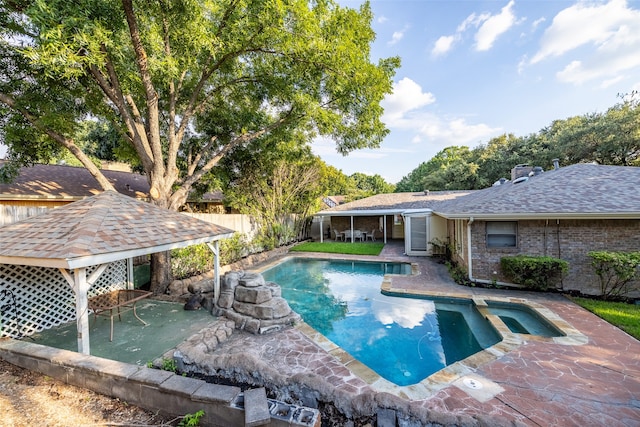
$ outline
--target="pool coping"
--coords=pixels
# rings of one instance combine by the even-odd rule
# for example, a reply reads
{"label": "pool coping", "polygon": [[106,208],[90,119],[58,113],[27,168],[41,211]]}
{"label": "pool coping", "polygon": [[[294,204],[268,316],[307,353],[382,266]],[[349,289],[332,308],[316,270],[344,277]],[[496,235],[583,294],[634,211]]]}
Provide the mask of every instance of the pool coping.
{"label": "pool coping", "polygon": [[[481,402],[487,401],[503,390],[499,385],[476,374],[476,370],[482,366],[499,359],[530,341],[561,345],[583,345],[588,342],[588,338],[554,312],[540,304],[523,298],[493,296],[489,298],[461,292],[443,292],[419,290],[393,287],[393,277],[406,277],[406,274],[385,274],[380,287],[381,292],[402,296],[444,298],[471,301],[502,338],[499,342],[468,357],[445,367],[417,383],[405,386],[401,386],[387,380],[302,320],[293,326],[321,348],[337,359],[356,376],[365,382],[376,391],[388,393],[404,399],[417,400],[427,399],[442,389],[452,385],[457,386]],[[512,332],[499,316],[490,313],[487,301],[523,305],[538,314],[565,335],[554,337],[545,337]],[[419,264],[412,262],[400,261],[396,258],[351,255],[347,257],[334,254],[311,253],[288,254],[263,265],[254,271],[261,272],[292,258],[303,258],[370,262],[411,263],[411,276],[420,275]]]}

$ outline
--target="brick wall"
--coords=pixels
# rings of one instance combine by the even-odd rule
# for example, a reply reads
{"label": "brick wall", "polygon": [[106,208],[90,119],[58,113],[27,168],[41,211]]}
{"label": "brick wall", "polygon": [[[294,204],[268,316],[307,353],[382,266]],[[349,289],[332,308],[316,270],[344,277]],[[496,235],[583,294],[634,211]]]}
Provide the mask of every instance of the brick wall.
{"label": "brick wall", "polygon": [[[579,291],[585,294],[596,295],[601,293],[598,278],[594,272],[588,252],[598,250],[621,251],[640,251],[640,220],[635,220],[532,220],[518,222],[517,248],[488,248],[486,244],[486,221],[475,221],[472,225],[472,266],[474,279],[508,281],[500,271],[500,257],[521,254],[541,256],[549,256],[562,259],[569,263],[569,271],[562,284],[562,289],[566,291]],[[460,253],[459,260],[463,266],[467,266],[466,253]],[[449,221],[448,227],[453,228],[453,221]],[[636,292],[633,296],[639,296],[640,292]]]}

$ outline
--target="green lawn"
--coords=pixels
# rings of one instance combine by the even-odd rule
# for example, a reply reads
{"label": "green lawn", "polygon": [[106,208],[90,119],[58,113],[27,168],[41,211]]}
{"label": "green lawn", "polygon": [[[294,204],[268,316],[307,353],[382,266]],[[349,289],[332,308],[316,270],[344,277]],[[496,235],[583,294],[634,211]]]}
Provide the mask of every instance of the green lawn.
{"label": "green lawn", "polygon": [[376,243],[378,242],[369,243],[321,242],[306,242],[292,247],[289,251],[306,252],[313,252],[334,253],[360,255],[379,255],[385,243]]}
{"label": "green lawn", "polygon": [[612,302],[576,297],[571,299],[581,306],[595,314],[613,325],[618,327],[637,339],[640,340],[640,305],[617,302]]}

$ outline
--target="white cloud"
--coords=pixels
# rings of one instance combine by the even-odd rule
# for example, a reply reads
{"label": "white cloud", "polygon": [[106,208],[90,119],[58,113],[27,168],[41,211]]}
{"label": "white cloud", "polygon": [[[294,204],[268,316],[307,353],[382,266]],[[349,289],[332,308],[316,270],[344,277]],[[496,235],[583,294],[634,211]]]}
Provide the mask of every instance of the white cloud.
{"label": "white cloud", "polygon": [[626,1],[622,0],[613,0],[606,4],[596,5],[580,2],[559,12],[554,18],[552,24],[544,33],[539,51],[533,57],[530,63],[536,63],[549,57],[558,56],[587,44],[599,45],[611,38],[614,33],[621,23],[637,19],[637,12],[627,8]]}
{"label": "white cloud", "polygon": [[640,11],[628,7],[624,0],[612,0],[608,3],[595,5],[580,3],[565,9],[556,15],[551,25],[544,33],[539,51],[530,59],[530,64],[535,64],[547,59],[562,56],[572,52],[574,56],[556,76],[560,82],[580,84],[601,78],[605,87],[627,71],[640,66]]}
{"label": "white cloud", "polygon": [[383,120],[387,125],[392,126],[395,121],[401,119],[407,113],[411,111],[435,102],[435,96],[429,92],[423,92],[421,86],[412,80],[406,77],[394,84],[392,93],[386,96],[381,104],[385,110]]}
{"label": "white cloud", "polygon": [[401,131],[409,132],[412,136],[410,140],[415,144],[425,143],[434,144],[440,144],[444,147],[451,145],[473,145],[485,138],[496,134],[502,130],[483,124],[470,124],[464,119],[456,117],[442,117],[421,109],[435,102],[435,96],[429,92],[424,92],[421,86],[412,80],[405,77],[394,85],[394,90],[392,94],[387,96],[382,103],[385,110],[382,120],[389,127]]}
{"label": "white cloud", "polygon": [[401,30],[400,31],[396,31],[392,34],[392,38],[387,44],[390,46],[394,45],[403,39],[404,35],[409,28],[410,27],[406,26]]}
{"label": "white cloud", "polygon": [[381,24],[382,24],[388,21],[388,18],[386,16],[382,15],[381,16],[377,18],[377,22]]}
{"label": "white cloud", "polygon": [[392,38],[388,43],[388,45],[393,45],[400,41],[403,38],[404,34],[402,31],[397,31],[393,33]]}
{"label": "white cloud", "polygon": [[485,51],[490,49],[499,36],[503,34],[511,28],[516,22],[516,18],[514,12],[513,12],[514,0],[511,0],[501,11],[499,14],[490,17],[483,22],[475,36],[476,44],[476,49],[479,51]]}
{"label": "white cloud", "polygon": [[501,129],[493,128],[485,124],[469,124],[464,118],[443,118],[435,116],[423,117],[423,123],[417,130],[423,139],[441,144],[444,147],[452,145],[474,145],[478,142],[486,138],[499,132]]}
{"label": "white cloud", "polygon": [[462,33],[466,31],[470,27],[478,28],[482,23],[491,17],[490,13],[485,13],[477,15],[473,13],[467,17],[461,24],[459,24],[456,30],[457,33]]}
{"label": "white cloud", "polygon": [[533,22],[531,26],[532,27],[532,31],[536,31],[539,26],[543,24],[546,20],[546,18],[542,17]]}
{"label": "white cloud", "polygon": [[452,35],[453,36],[442,36],[436,41],[431,53],[435,56],[439,56],[444,54],[448,52],[453,46],[453,45],[458,38]]}
{"label": "white cloud", "polygon": [[512,26],[516,24],[516,18],[513,10],[514,0],[511,0],[506,6],[502,8],[500,13],[496,15],[492,15],[486,12],[479,14],[473,13],[466,18],[457,26],[455,34],[439,37],[431,51],[432,55],[437,56],[444,54],[451,50],[455,44],[461,40],[465,32],[472,29],[478,29],[475,35],[476,46],[476,50],[482,51],[489,50],[500,35],[509,30]]}

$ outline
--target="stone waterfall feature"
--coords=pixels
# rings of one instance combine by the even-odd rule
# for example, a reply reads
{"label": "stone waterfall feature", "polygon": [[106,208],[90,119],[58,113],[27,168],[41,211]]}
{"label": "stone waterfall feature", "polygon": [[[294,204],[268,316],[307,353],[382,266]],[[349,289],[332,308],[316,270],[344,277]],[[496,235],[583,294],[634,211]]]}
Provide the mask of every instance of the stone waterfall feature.
{"label": "stone waterfall feature", "polygon": [[288,325],[292,325],[301,319],[299,315],[291,310],[286,300],[281,297],[281,287],[273,282],[266,282],[261,274],[239,271],[232,271],[225,274],[221,279],[220,295],[215,309],[216,315],[225,317],[234,322],[237,329],[244,330],[256,334],[262,334],[278,330]]}

